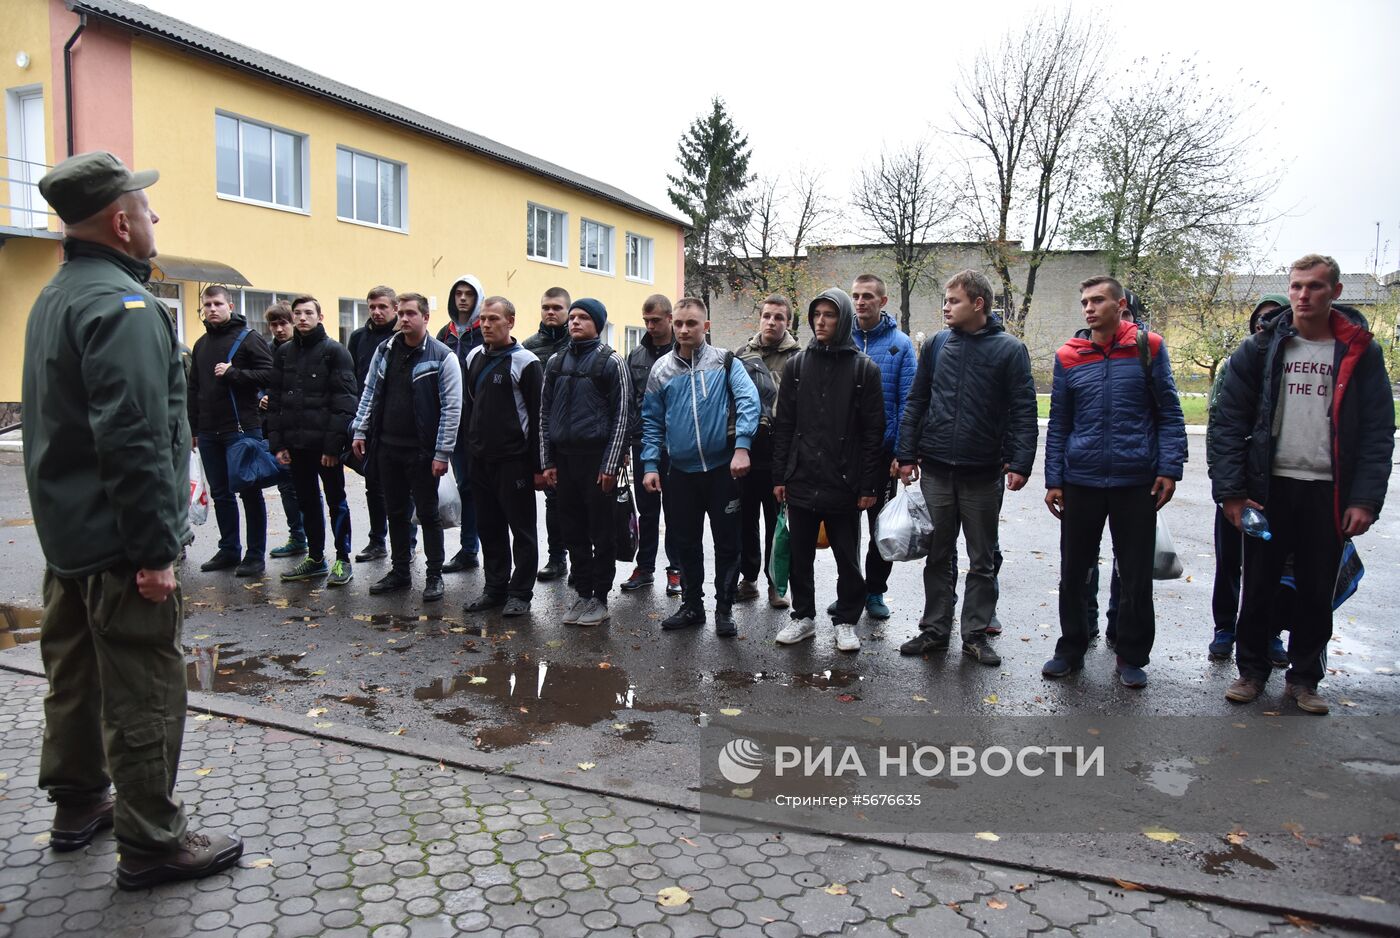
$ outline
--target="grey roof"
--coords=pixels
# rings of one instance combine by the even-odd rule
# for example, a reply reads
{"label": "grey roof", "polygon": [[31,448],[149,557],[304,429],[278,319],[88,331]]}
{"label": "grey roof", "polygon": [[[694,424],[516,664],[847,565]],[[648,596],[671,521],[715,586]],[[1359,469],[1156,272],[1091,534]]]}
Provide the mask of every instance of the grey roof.
{"label": "grey roof", "polygon": [[73,11],[92,14],[158,38],[184,45],[198,52],[358,110],[371,113],[503,163],[508,164],[667,222],[689,228],[688,221],[612,186],[382,98],[367,93],[141,5],[123,0],[68,0]]}
{"label": "grey roof", "polygon": [[[1370,273],[1360,274],[1342,274],[1343,291],[1338,302],[1354,306],[1368,306],[1387,301],[1394,290],[1400,296],[1400,289],[1383,285]],[[1232,285],[1235,302],[1247,302],[1266,294],[1288,295],[1289,274],[1266,274],[1251,277],[1243,275],[1237,276]]]}

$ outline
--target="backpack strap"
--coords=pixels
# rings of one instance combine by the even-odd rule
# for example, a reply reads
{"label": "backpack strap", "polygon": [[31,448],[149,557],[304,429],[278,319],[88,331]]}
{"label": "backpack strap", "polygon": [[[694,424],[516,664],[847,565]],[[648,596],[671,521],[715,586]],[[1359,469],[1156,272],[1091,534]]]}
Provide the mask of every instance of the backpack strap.
{"label": "backpack strap", "polygon": [[[502,363],[511,361],[514,354],[514,349],[522,347],[517,343],[512,346],[510,354],[502,355],[484,365],[474,384],[471,397],[474,402],[479,396],[486,377]],[[482,358],[487,357],[483,351]]]}
{"label": "backpack strap", "polygon": [[[251,330],[244,328],[236,338],[231,348],[227,359],[227,363],[231,364],[236,353],[246,337]],[[238,433],[244,433],[243,429],[241,425],[241,419],[231,386],[229,389],[229,396],[235,419],[235,423]]]}
{"label": "backpack strap", "polygon": [[1161,406],[1157,396],[1157,389],[1152,376],[1152,366],[1150,346],[1150,341],[1147,330],[1139,326],[1136,335],[1136,344],[1140,366],[1149,391],[1149,397],[1155,412],[1160,412]]}

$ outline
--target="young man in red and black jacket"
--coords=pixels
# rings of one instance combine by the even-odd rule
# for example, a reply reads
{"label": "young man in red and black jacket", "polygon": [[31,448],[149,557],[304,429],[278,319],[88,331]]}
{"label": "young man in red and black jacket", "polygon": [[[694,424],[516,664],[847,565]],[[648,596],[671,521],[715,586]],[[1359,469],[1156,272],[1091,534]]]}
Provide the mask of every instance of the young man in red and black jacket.
{"label": "young man in red and black jacket", "polygon": [[1286,693],[1305,713],[1326,714],[1330,705],[1316,692],[1332,630],[1332,607],[1344,539],[1363,535],[1377,519],[1385,500],[1394,445],[1395,408],[1382,350],[1358,313],[1332,303],[1341,296],[1340,268],[1332,257],[1309,253],[1291,266],[1288,296],[1291,308],[1276,317],[1231,355],[1208,432],[1207,449],[1214,496],[1229,521],[1238,528],[1246,506],[1266,513],[1272,538],[1245,537],[1242,605],[1236,631],[1236,662],[1240,677],[1225,691],[1230,702],[1246,703],[1258,698],[1271,671],[1267,648],[1274,632],[1270,612],[1288,554],[1293,554],[1297,601],[1291,617]]}

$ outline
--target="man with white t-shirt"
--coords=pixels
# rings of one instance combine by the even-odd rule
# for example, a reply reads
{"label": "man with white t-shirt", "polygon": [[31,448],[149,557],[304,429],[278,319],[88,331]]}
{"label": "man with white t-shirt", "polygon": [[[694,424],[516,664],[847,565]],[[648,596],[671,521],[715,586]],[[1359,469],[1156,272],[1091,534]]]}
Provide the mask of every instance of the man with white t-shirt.
{"label": "man with white t-shirt", "polygon": [[1288,308],[1247,341],[1231,356],[1206,441],[1213,493],[1229,521],[1237,527],[1246,506],[1265,512],[1272,539],[1245,538],[1242,606],[1236,633],[1237,679],[1225,693],[1231,702],[1244,703],[1257,699],[1271,671],[1267,648],[1275,626],[1270,620],[1273,598],[1288,555],[1293,554],[1298,599],[1291,619],[1286,693],[1306,712],[1325,715],[1330,707],[1315,689],[1324,675],[1324,655],[1332,633],[1332,604],[1344,539],[1365,534],[1382,509],[1391,468],[1395,411],[1382,351],[1357,311],[1332,303],[1341,295],[1340,268],[1333,258],[1311,253],[1291,265]]}

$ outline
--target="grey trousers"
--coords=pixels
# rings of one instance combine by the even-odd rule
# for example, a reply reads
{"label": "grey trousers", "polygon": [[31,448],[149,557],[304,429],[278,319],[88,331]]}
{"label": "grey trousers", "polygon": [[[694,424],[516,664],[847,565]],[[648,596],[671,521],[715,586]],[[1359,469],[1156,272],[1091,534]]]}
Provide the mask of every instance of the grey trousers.
{"label": "grey trousers", "polygon": [[995,556],[998,543],[998,523],[1003,494],[1003,480],[999,473],[982,476],[963,475],[926,469],[921,476],[921,488],[934,526],[933,539],[924,570],[925,607],[919,624],[921,630],[945,639],[950,635],[956,590],[956,553],[959,530],[963,533],[967,546],[969,564],[961,617],[961,634],[964,640],[976,635],[983,635],[996,610],[998,589]]}

